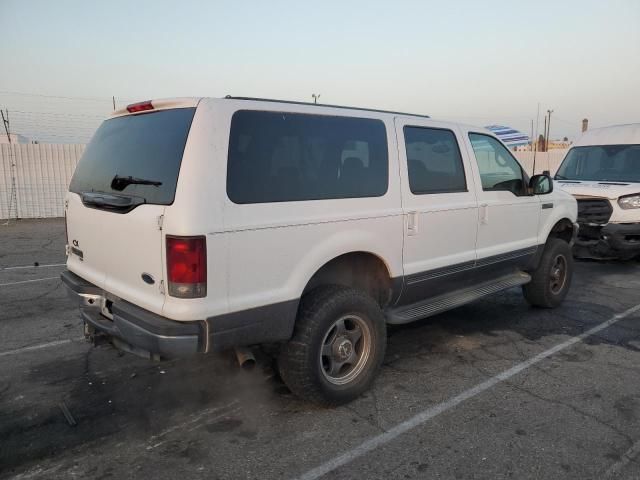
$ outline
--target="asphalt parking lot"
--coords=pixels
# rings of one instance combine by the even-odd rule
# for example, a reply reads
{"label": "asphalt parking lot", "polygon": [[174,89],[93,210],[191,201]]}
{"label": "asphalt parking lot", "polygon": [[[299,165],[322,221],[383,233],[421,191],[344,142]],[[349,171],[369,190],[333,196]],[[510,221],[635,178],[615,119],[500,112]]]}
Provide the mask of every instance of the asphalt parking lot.
{"label": "asphalt parking lot", "polygon": [[[348,406],[327,410],[303,403],[290,394],[265,361],[251,373],[241,371],[227,354],[157,364],[119,353],[106,346],[93,348],[82,340],[81,322],[58,277],[64,262],[64,226],[60,220],[16,221],[0,229],[0,478],[139,478],[172,479],[177,478],[236,479],[325,478],[556,479],[640,478],[640,306],[640,263],[577,262],[573,287],[565,304],[554,312],[529,308],[516,289],[405,327],[391,329],[385,365],[373,390]],[[66,420],[61,404],[66,407],[76,425]]]}

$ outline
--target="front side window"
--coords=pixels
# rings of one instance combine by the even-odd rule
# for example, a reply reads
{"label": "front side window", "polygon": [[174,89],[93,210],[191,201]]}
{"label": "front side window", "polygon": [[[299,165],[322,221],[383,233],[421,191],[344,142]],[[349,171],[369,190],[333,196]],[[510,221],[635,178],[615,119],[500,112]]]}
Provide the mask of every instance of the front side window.
{"label": "front side window", "polygon": [[464,169],[460,152],[454,133],[450,130],[442,129],[405,126],[404,132],[410,190],[414,194],[425,194],[459,192],[467,191]]}
{"label": "front side window", "polygon": [[612,145],[575,147],[570,150],[558,171],[555,178],[561,180],[597,181],[630,182],[640,182],[640,145]]}
{"label": "front side window", "polygon": [[385,124],[379,120],[360,118],[247,110],[235,112],[231,124],[227,174],[227,193],[230,200],[239,204],[382,196],[386,193],[388,185],[388,150]]}
{"label": "front side window", "polygon": [[510,191],[516,195],[522,195],[525,190],[524,173],[520,165],[501,142],[493,137],[488,135],[475,133],[468,133],[474,152],[479,169],[482,185],[484,191]]}

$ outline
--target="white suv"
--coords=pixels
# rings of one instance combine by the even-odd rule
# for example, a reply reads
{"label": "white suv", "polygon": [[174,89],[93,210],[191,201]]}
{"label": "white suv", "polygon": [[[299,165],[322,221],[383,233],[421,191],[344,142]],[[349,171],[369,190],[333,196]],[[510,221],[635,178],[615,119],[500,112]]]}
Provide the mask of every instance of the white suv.
{"label": "white suv", "polygon": [[339,404],[355,398],[371,384],[384,358],[387,324],[402,324],[435,314],[507,288],[523,285],[525,297],[533,306],[556,307],[566,296],[572,276],[571,244],[576,233],[576,202],[569,194],[554,190],[551,178],[541,174],[530,179],[506,147],[487,130],[402,113],[256,99],[227,97],[223,99],[182,99],[142,102],[117,112],[100,126],[87,148],[73,176],[65,204],[68,235],[68,270],[61,277],[79,302],[88,337],[108,339],[115,347],[152,358],[174,357],[260,344],[277,345],[280,374],[292,391],[305,398],[325,404]]}
{"label": "white suv", "polygon": [[561,188],[575,196],[578,202],[578,222],[580,226],[580,234],[577,238],[574,253],[579,257],[629,259],[640,255],[640,124],[628,124],[589,130],[569,150],[555,177]]}

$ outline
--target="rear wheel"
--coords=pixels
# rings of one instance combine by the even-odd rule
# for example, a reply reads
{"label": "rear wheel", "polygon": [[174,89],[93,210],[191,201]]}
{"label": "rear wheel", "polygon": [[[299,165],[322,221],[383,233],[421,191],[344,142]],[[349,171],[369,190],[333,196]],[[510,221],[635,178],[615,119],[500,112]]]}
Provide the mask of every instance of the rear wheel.
{"label": "rear wheel", "polygon": [[523,292],[526,300],[533,306],[545,308],[555,308],[561,304],[569,291],[573,273],[573,258],[570,246],[563,240],[556,238],[550,238],[547,242],[538,267],[532,274],[532,281],[523,286]]}
{"label": "rear wheel", "polygon": [[357,290],[336,286],[324,286],[311,291],[302,298],[293,338],[282,348],[278,362],[281,376],[289,388],[300,397],[318,403],[328,405],[339,405],[353,400],[369,388],[376,376],[383,360],[386,344],[386,325],[381,309],[371,297]]}

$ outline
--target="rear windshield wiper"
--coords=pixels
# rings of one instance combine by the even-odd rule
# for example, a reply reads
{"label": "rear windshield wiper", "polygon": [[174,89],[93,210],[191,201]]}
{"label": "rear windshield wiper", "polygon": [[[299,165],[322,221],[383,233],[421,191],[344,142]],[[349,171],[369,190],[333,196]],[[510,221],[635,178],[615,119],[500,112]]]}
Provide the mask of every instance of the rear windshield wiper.
{"label": "rear windshield wiper", "polygon": [[127,186],[132,184],[143,185],[147,185],[158,186],[162,185],[162,182],[138,178],[130,176],[120,176],[116,174],[112,180],[111,185],[110,185],[113,190],[120,191],[124,190]]}

